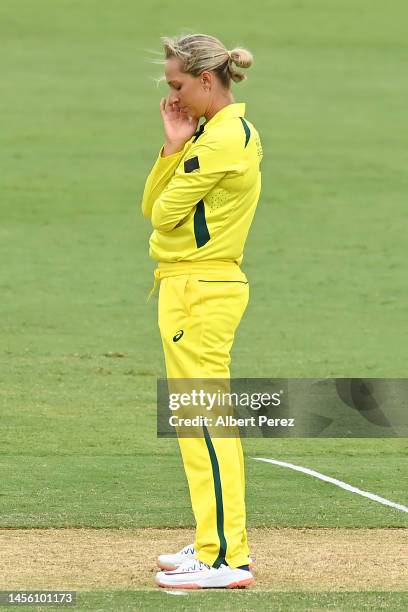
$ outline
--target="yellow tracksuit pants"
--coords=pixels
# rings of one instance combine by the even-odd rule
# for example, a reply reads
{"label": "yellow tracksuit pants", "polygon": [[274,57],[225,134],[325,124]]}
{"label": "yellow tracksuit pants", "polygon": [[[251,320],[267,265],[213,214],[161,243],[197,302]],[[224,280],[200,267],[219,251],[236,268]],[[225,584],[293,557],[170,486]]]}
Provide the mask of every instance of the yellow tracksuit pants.
{"label": "yellow tracksuit pants", "polygon": [[[235,333],[248,303],[249,289],[246,277],[237,264],[226,262],[189,262],[159,265],[155,272],[156,281],[161,280],[159,297],[158,320],[164,350],[167,378],[229,378],[230,353]],[[196,522],[196,538],[194,544],[197,558],[205,563],[216,567],[225,562],[234,567],[248,564],[248,549],[246,528],[244,460],[240,438],[213,437],[204,426],[203,436],[196,438],[179,437],[178,439],[191,497],[192,507]]]}

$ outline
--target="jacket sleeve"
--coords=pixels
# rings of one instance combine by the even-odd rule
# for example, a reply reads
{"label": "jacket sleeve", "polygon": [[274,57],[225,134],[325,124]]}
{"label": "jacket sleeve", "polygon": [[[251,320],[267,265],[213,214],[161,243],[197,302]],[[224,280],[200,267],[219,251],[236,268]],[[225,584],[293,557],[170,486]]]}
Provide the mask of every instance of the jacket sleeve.
{"label": "jacket sleeve", "polygon": [[181,151],[165,157],[162,157],[163,146],[157,159],[146,181],[142,202],[142,212],[144,217],[151,218],[153,205],[157,198],[159,197],[174,175],[176,169],[184,153],[185,148]]}
{"label": "jacket sleeve", "polygon": [[175,228],[225,175],[234,165],[229,145],[221,139],[204,139],[203,135],[200,140],[193,144],[189,150],[185,160],[177,168],[173,177],[154,203],[151,218],[153,227],[162,232],[168,232]]}

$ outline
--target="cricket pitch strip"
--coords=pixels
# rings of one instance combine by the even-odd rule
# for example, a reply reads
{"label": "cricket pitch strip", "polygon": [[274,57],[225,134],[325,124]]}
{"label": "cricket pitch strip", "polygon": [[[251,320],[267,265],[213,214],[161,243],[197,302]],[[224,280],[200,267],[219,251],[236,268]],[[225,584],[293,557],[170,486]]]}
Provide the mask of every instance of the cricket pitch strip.
{"label": "cricket pitch strip", "polygon": [[[40,589],[63,590],[155,590],[154,577],[157,568],[155,562],[159,554],[177,551],[195,539],[191,529],[70,529],[14,529],[0,529],[0,589],[7,590]],[[255,561],[253,572],[258,581],[250,590],[265,591],[403,591],[408,589],[408,529],[300,529],[282,528],[271,529],[255,528],[248,531],[252,555]]]}

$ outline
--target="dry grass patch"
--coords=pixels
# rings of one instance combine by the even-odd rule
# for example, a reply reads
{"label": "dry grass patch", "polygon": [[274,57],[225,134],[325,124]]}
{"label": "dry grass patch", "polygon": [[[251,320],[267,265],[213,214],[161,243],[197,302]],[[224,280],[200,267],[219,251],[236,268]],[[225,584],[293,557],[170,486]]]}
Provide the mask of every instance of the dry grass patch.
{"label": "dry grass patch", "polygon": [[[193,530],[137,529],[133,530],[101,529],[4,529],[0,531],[0,589],[69,589],[76,590],[149,589],[154,588],[155,559],[159,553],[176,551],[193,540]],[[408,531],[401,529],[250,529],[249,537],[255,562],[254,573],[258,581],[253,589],[264,591],[408,590]]]}

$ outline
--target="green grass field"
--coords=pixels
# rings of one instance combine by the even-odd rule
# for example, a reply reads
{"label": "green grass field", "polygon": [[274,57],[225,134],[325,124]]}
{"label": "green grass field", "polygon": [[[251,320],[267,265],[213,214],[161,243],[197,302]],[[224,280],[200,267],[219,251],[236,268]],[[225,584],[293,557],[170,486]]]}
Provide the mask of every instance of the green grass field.
{"label": "green grass field", "polygon": [[[168,610],[181,612],[192,610],[199,612],[205,612],[215,608],[224,612],[229,612],[233,610],[246,610],[252,612],[268,612],[272,610],[279,612],[314,610],[318,611],[334,609],[351,611],[380,610],[391,610],[395,612],[402,612],[407,609],[408,597],[406,593],[341,593],[332,594],[288,593],[270,593],[266,596],[261,593],[196,593],[190,594],[185,597],[170,597],[164,593],[156,592],[152,593],[112,592],[110,593],[83,593],[78,598],[78,605],[84,610],[104,610],[102,606],[107,605],[109,610],[120,612],[131,610]],[[51,608],[42,607],[45,612]]]}
{"label": "green grass field", "polygon": [[[154,264],[148,258],[149,225],[139,210],[144,181],[163,141],[158,101],[167,91],[164,83],[157,90],[152,78],[160,75],[160,67],[149,62],[152,48],[160,52],[160,36],[187,30],[208,32],[220,37],[229,48],[242,44],[252,50],[256,59],[245,84],[234,86],[235,101],[246,101],[248,118],[258,127],[264,146],[263,191],[242,266],[250,279],[251,301],[233,347],[232,374],[238,377],[405,377],[408,358],[406,263],[408,155],[406,2],[395,0],[391,5],[375,0],[256,0],[246,5],[210,0],[201,7],[187,2],[66,0],[1,0],[0,9],[1,130],[0,135],[0,282],[1,354],[0,527],[171,527],[194,526],[176,441],[155,438],[156,377],[165,375],[154,299],[146,305]],[[251,460],[253,456],[271,457],[309,467],[400,503],[408,504],[406,440],[246,440],[249,526],[336,527],[407,527],[407,515],[301,474]],[[407,609],[403,593],[267,594],[246,592],[222,594],[223,610]],[[112,593],[81,593],[81,609],[113,610],[206,608],[217,595],[171,598],[162,593]]]}

